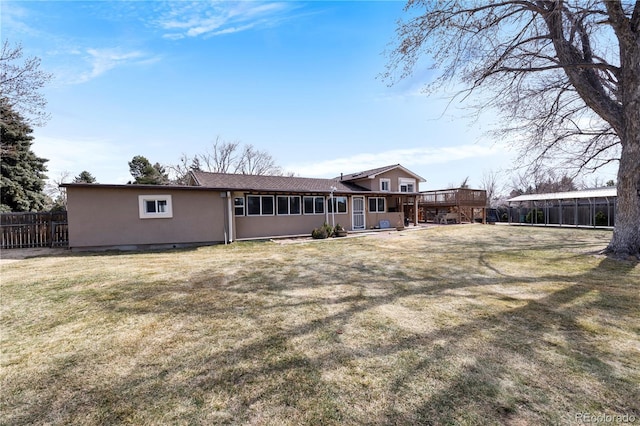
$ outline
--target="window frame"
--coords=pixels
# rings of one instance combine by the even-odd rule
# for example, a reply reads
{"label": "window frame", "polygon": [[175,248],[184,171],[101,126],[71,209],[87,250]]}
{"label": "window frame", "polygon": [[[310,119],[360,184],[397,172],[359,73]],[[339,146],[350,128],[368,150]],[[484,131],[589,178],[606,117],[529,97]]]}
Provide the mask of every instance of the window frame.
{"label": "window frame", "polygon": [[[371,213],[386,213],[387,209],[387,206],[386,197],[368,197],[368,211]],[[374,210],[371,209],[372,204],[370,203],[375,200],[375,205],[376,209]],[[378,208],[380,207],[379,203],[381,200],[383,205],[381,210]]]}
{"label": "window frame", "polygon": [[346,196],[332,196],[334,197],[328,199],[327,206],[327,213],[332,214],[334,209],[333,210],[333,205],[338,203],[338,199],[343,199],[344,201],[344,211],[340,211],[340,209],[335,210],[335,214],[348,214],[348,197]]}
{"label": "window frame", "polygon": [[[168,194],[164,194],[160,195],[156,194],[138,195],[139,217],[141,219],[164,219],[173,217],[172,196]],[[157,211],[151,212],[147,210],[148,204],[150,202],[154,202],[155,210]],[[159,202],[164,202],[165,207],[163,211],[158,211]]]}
{"label": "window frame", "polygon": [[[275,211],[278,216],[283,216],[302,215],[302,203],[301,196],[293,195],[277,195],[276,200]],[[282,197],[282,199],[287,199],[287,213],[280,213],[280,206],[279,201]],[[298,212],[291,212],[292,202],[293,198],[298,200]]]}
{"label": "window frame", "polygon": [[[304,196],[303,199],[302,211],[304,215],[318,215],[325,214],[326,207],[325,204],[325,197],[323,196]],[[305,200],[307,200],[308,199],[312,199],[313,210],[312,212],[308,212],[306,208],[306,204]],[[318,206],[317,199],[321,199],[322,201],[322,211],[316,211],[316,207]]]}
{"label": "window frame", "polygon": [[[399,188],[399,192],[408,193],[412,193],[416,192],[416,181],[415,179],[403,178],[399,178],[398,180]],[[413,189],[414,190],[410,191],[409,190],[408,186],[411,185]],[[403,190],[403,187],[407,188],[405,189],[407,190]]]}
{"label": "window frame", "polygon": [[[245,212],[246,216],[274,216],[276,209],[274,197],[273,195],[262,195],[248,194],[246,197],[246,207]],[[250,209],[250,205],[249,198],[257,198],[260,200],[258,206],[259,204],[259,213],[251,213]],[[266,199],[271,199],[271,213],[265,213],[264,210],[264,201],[262,201]]]}
{"label": "window frame", "polygon": [[[234,216],[240,217],[244,217],[245,215],[245,211],[246,201],[244,196],[242,197],[234,197]],[[242,201],[241,205],[236,204],[237,201]],[[238,215],[238,209],[241,209],[242,213]]]}
{"label": "window frame", "polygon": [[[390,192],[391,190],[391,179],[387,178],[380,178],[379,183],[380,181],[380,191],[383,192]],[[386,186],[383,184],[386,184],[387,188],[385,190],[384,186]]]}

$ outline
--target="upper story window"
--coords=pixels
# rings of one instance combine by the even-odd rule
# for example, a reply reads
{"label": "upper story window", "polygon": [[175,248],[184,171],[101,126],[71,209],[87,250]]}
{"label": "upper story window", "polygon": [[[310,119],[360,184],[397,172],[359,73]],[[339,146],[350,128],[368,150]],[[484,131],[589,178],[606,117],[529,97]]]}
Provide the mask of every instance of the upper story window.
{"label": "upper story window", "polygon": [[391,180],[390,179],[382,178],[380,180],[380,191],[384,191],[387,192],[391,190],[390,187]]}
{"label": "upper story window", "polygon": [[171,195],[139,195],[139,216],[141,219],[158,218],[172,218],[172,199]]}
{"label": "upper story window", "polygon": [[307,196],[303,198],[303,208],[304,214],[324,214],[324,197],[319,196],[319,197]]}
{"label": "upper story window", "polygon": [[416,183],[415,179],[399,178],[399,184],[400,192],[416,192]]}
{"label": "upper story window", "polygon": [[328,202],[328,212],[331,213],[335,212],[336,213],[347,213],[347,196],[335,196]]}
{"label": "upper story window", "polygon": [[277,215],[299,215],[301,212],[301,196],[277,196]]}
{"label": "upper story window", "polygon": [[386,199],[383,197],[369,197],[368,201],[369,203],[369,212],[374,213],[384,213],[386,210]]}
{"label": "upper story window", "polygon": [[258,195],[248,195],[247,200],[246,209],[247,215],[274,215],[274,196]]}

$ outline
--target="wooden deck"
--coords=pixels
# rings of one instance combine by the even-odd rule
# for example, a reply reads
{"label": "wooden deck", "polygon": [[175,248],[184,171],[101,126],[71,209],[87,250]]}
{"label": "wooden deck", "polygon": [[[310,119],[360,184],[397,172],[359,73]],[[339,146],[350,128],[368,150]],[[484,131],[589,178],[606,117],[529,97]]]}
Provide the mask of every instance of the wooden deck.
{"label": "wooden deck", "polygon": [[425,222],[437,222],[445,214],[450,218],[454,212],[458,218],[457,223],[466,222],[472,222],[479,220],[486,224],[486,218],[487,198],[485,190],[469,189],[459,188],[457,189],[452,189],[429,191],[421,192],[418,198],[418,202],[420,210],[420,221]]}

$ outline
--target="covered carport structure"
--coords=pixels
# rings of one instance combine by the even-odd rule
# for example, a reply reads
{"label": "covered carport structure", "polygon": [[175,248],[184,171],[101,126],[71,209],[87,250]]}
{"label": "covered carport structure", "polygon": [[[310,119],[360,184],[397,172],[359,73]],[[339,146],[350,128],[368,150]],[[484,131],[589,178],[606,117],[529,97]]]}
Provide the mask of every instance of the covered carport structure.
{"label": "covered carport structure", "polygon": [[520,224],[544,226],[602,227],[613,227],[615,223],[615,214],[617,198],[617,191],[615,187],[600,188],[576,191],[538,194],[527,194],[508,199],[509,212],[508,216],[510,224]]}

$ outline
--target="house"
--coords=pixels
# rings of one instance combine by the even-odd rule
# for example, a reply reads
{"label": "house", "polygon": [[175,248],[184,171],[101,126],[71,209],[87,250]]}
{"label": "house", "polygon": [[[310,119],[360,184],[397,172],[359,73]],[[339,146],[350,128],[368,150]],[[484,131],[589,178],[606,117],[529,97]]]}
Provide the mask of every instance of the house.
{"label": "house", "polygon": [[413,208],[419,196],[418,185],[425,179],[397,164],[329,179],[213,173],[197,171],[191,173],[189,186],[76,184],[63,184],[67,191],[67,202],[69,229],[69,246],[73,249],[93,250],[110,248],[129,249],[175,247],[233,242],[237,240],[274,238],[288,236],[310,235],[311,231],[324,223],[341,224],[345,229],[354,232],[375,228],[403,226],[406,220],[415,224],[418,220],[417,209]]}

